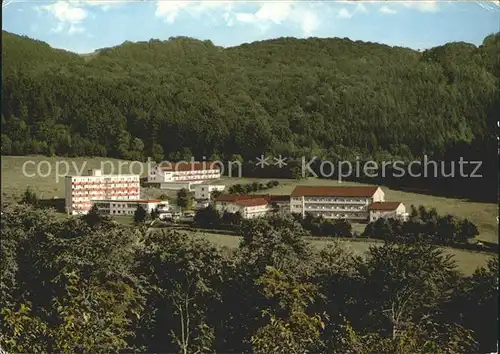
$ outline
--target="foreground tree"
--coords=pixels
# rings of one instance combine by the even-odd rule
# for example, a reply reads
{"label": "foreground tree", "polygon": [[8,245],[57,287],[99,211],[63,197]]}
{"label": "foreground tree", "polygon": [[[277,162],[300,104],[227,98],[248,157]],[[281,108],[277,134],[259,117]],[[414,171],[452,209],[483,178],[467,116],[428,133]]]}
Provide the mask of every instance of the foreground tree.
{"label": "foreground tree", "polygon": [[177,206],[181,208],[182,209],[190,208],[192,205],[193,200],[191,194],[187,189],[183,188],[177,193]]}
{"label": "foreground tree", "polygon": [[251,339],[253,352],[258,353],[315,353],[322,349],[323,345],[320,339],[320,334],[326,325],[318,314],[308,314],[308,307],[313,303],[317,293],[314,285],[300,282],[285,275],[272,267],[268,267],[265,274],[260,277],[257,281],[264,296],[272,302],[271,306],[261,313],[265,321],[263,326],[258,329]]}
{"label": "foreground tree", "polygon": [[140,205],[138,205],[134,213],[134,223],[137,224],[143,224],[147,219],[148,214],[145,208]]}
{"label": "foreground tree", "polygon": [[32,187],[27,187],[23,195],[21,200],[21,204],[27,204],[31,205],[36,206],[40,203],[36,194],[31,188]]}
{"label": "foreground tree", "polygon": [[167,348],[175,348],[181,353],[204,352],[213,352],[215,344],[214,332],[217,322],[217,316],[221,315],[220,291],[224,280],[224,275],[229,265],[222,255],[211,245],[206,241],[175,232],[153,234],[146,242],[144,252],[141,256],[138,270],[148,281],[148,293],[146,315],[140,322],[137,335],[143,350],[150,352],[163,351]]}

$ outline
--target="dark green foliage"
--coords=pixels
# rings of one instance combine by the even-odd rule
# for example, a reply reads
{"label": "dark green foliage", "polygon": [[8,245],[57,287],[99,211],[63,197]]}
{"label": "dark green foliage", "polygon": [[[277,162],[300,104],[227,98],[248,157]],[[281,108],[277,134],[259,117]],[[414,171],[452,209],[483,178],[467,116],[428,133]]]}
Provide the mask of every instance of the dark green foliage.
{"label": "dark green foliage", "polygon": [[224,252],[206,241],[185,233],[173,232],[153,232],[105,223],[93,228],[81,218],[70,218],[58,222],[53,212],[26,205],[2,204],[0,251],[0,347],[7,352],[68,352],[114,353],[118,352],[289,353],[320,352],[337,354],[352,353],[370,354],[445,353],[484,353],[494,351],[497,342],[498,258],[468,277],[460,276],[451,257],[432,245],[420,243],[401,245],[390,243],[372,247],[363,257],[355,256],[335,243],[317,253],[303,240],[308,233],[292,217],[249,220],[242,222],[243,242],[235,252]]}
{"label": "dark green foliage", "polygon": [[104,216],[99,213],[99,208],[95,205],[93,205],[89,212],[83,216],[82,215],[82,220],[84,220],[90,228],[96,228],[103,225],[104,224],[110,224],[112,219],[108,216]]}
{"label": "dark green foliage", "polygon": [[460,309],[456,314],[455,320],[460,324],[469,327],[474,331],[476,339],[479,343],[479,352],[484,353],[495,352],[497,348],[498,324],[498,291],[499,259],[496,257],[488,262],[487,266],[477,269],[471,277],[464,279],[455,295],[448,305],[450,310]]}
{"label": "dark green foliage", "polygon": [[404,222],[396,219],[387,219],[381,218],[368,224],[363,232],[362,237],[366,237],[385,240],[389,242],[404,243],[426,242],[439,245],[466,245],[469,241],[479,234],[476,225],[466,219],[460,221],[455,217],[451,215],[440,216],[434,208],[429,210],[421,205],[418,209],[411,205],[411,210],[409,214],[409,220]]}
{"label": "dark green foliage", "polygon": [[140,205],[138,205],[134,213],[134,223],[139,224],[141,224],[145,222],[148,216],[148,214],[146,210]]}
{"label": "dark green foliage", "polygon": [[36,206],[39,204],[39,201],[37,196],[35,192],[29,187],[27,187],[22,197],[21,202],[23,204],[27,204],[31,205]]}
{"label": "dark green foliage", "polygon": [[409,49],[342,39],[306,39],[281,38],[224,49],[208,43],[186,38],[123,44],[117,47],[102,50],[87,60],[74,54],[52,49],[44,43],[3,32],[3,57],[2,134],[10,139],[2,139],[2,152],[18,155],[33,153],[82,156],[108,156],[131,159],[153,158],[174,160],[205,156],[219,157],[228,160],[238,157],[254,161],[261,153],[293,157],[314,156],[353,161],[357,156],[379,160],[389,157],[407,160],[427,154],[438,158],[446,156],[449,146],[455,149],[454,156],[460,156],[458,149],[466,148],[470,152],[488,142],[495,143],[493,129],[499,108],[498,62],[498,34],[489,36],[480,47],[462,43],[452,43],[420,53]]}
{"label": "dark green foliage", "polygon": [[[265,184],[265,185],[261,183],[255,182],[246,185],[236,184],[229,187],[228,192],[230,194],[249,194],[253,192],[256,192],[266,190],[275,187],[279,185],[279,181],[270,181]],[[216,194],[219,195],[221,194]]]}
{"label": "dark green foliage", "polygon": [[326,219],[321,216],[315,216],[310,213],[307,213],[303,219],[301,215],[293,215],[294,219],[301,224],[303,228],[309,231],[313,236],[336,237],[340,237],[347,238],[352,237],[352,226],[348,220],[342,219],[336,220],[332,220]]}
{"label": "dark green foliage", "polygon": [[177,206],[183,209],[189,208],[192,206],[193,200],[193,196],[187,189],[183,188],[177,192]]}
{"label": "dark green foliage", "polygon": [[219,228],[221,221],[221,216],[219,212],[211,205],[207,206],[209,207],[198,210],[195,215],[194,220],[195,225],[205,228]]}
{"label": "dark green foliage", "polygon": [[159,213],[157,208],[156,208],[152,210],[150,216],[152,220],[156,220],[158,218],[159,214]]}

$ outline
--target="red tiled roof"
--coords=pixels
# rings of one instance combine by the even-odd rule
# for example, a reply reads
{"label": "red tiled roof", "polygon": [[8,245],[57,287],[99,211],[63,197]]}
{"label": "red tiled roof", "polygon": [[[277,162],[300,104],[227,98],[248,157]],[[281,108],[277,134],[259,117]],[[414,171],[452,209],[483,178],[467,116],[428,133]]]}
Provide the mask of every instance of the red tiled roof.
{"label": "red tiled roof", "polygon": [[392,211],[397,209],[401,203],[402,202],[375,202],[370,205],[368,209],[371,210],[388,211]]}
{"label": "red tiled roof", "polygon": [[290,202],[290,195],[269,195],[269,201],[272,202]]}
{"label": "red tiled roof", "polygon": [[166,162],[160,163],[158,166],[161,170],[166,171],[173,171],[177,172],[182,171],[196,171],[216,169],[220,170],[220,165],[219,167],[217,163],[208,161],[198,162],[185,161],[185,162],[170,163]]}
{"label": "red tiled roof", "polygon": [[235,205],[236,204],[246,207],[249,207],[267,205],[268,203],[268,201],[266,199],[262,198],[254,198],[250,199],[244,199],[235,201]]}
{"label": "red tiled roof", "polygon": [[292,197],[311,196],[317,196],[350,197],[372,197],[375,193],[379,187],[374,187],[342,186],[343,187],[335,186],[297,186],[293,191],[291,195]]}

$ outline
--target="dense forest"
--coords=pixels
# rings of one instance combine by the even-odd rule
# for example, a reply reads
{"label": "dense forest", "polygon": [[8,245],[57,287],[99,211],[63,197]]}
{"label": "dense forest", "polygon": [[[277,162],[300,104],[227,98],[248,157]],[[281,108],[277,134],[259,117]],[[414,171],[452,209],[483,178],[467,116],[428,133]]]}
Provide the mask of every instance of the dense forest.
{"label": "dense forest", "polygon": [[498,302],[498,257],[493,257],[486,266],[467,276],[459,273],[451,256],[433,245],[416,241],[403,244],[389,242],[371,247],[365,255],[357,255],[335,243],[320,251],[307,243],[308,232],[292,218],[275,217],[245,221],[241,225],[241,242],[237,249],[218,248],[205,240],[177,232],[151,232],[139,225],[135,228],[120,226],[108,219],[94,214],[62,220],[52,212],[27,205],[6,204],[2,206],[0,247],[2,255],[0,265],[0,350],[15,353],[259,353],[267,354],[304,353],[360,354],[456,353],[490,353],[496,351]]}
{"label": "dense forest", "polygon": [[395,159],[407,161],[420,158],[425,154],[434,159],[457,160],[459,156],[487,161],[486,170],[496,177],[496,120],[500,114],[500,69],[499,58],[500,34],[489,35],[479,47],[466,43],[450,43],[421,52],[410,49],[338,38],[328,39],[311,38],[307,39],[281,38],[226,48],[217,47],[210,42],[181,37],[137,43],[126,42],[116,47],[102,49],[91,55],[82,56],[52,48],[45,43],[3,31],[2,36],[2,155],[42,154],[64,156],[104,156],[140,160],[150,157],[157,161],[196,158],[253,160],[262,154],[283,154],[291,158],[316,156],[320,159],[353,161],[357,157],[379,161]]}
{"label": "dense forest", "polygon": [[304,39],[284,38],[248,44],[226,49],[215,46],[210,42],[181,37],[138,43],[126,42],[119,46],[98,51],[95,55],[86,57],[50,48],[47,44],[3,32],[2,153],[18,155],[33,153],[82,156],[95,155],[132,159],[148,156],[175,158],[193,155],[198,158],[215,154],[226,157],[236,154],[248,159],[267,152],[281,152],[293,155],[340,156],[346,160],[355,154],[375,156],[387,155],[410,159],[426,154],[439,157],[453,144],[494,137],[495,120],[499,112],[499,75],[498,50],[500,34],[488,36],[480,47],[465,43],[452,43],[420,53],[409,49],[342,39]]}

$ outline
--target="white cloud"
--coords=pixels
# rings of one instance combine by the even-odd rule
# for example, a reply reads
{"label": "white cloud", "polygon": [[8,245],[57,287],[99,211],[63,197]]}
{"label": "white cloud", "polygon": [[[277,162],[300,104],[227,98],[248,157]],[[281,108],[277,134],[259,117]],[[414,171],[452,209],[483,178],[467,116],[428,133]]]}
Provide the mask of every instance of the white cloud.
{"label": "white cloud", "polygon": [[177,17],[181,12],[185,8],[190,5],[187,1],[157,1],[157,7],[155,15],[158,17],[163,17],[167,23],[173,23]]}
{"label": "white cloud", "polygon": [[56,25],[52,30],[56,32],[61,32],[67,28],[69,34],[79,33],[83,32],[84,28],[80,24],[83,20],[87,18],[88,14],[86,10],[73,3],[64,1],[60,1],[47,5],[40,6],[37,10],[45,11],[52,15],[57,21]]}
{"label": "white cloud", "polygon": [[50,13],[58,19],[59,21],[64,22],[72,23],[79,22],[83,20],[87,17],[87,11],[81,8],[73,6],[68,2],[60,1],[55,3],[48,5],[41,6],[41,9],[46,11]]}
{"label": "white cloud", "polygon": [[339,18],[348,19],[352,18],[352,13],[347,10],[346,8],[342,8],[338,13],[337,17]]}
{"label": "white cloud", "polygon": [[84,28],[78,25],[74,24],[72,24],[69,29],[68,32],[70,34],[82,33],[86,30]]}
{"label": "white cloud", "polygon": [[184,1],[157,1],[156,6],[156,17],[163,18],[167,23],[171,24],[175,22],[180,14],[184,12],[194,17],[198,17],[201,15],[210,14],[216,11],[224,10],[228,14],[232,9],[233,5],[233,1],[190,1],[186,0]]}
{"label": "white cloud", "polygon": [[274,25],[281,25],[285,23],[290,23],[299,27],[305,36],[309,36],[319,28],[320,22],[315,10],[321,5],[310,3],[303,3],[292,1],[272,1],[256,3],[248,3],[247,6],[254,6],[254,10],[241,11],[236,11],[235,6],[242,3],[231,1],[158,1],[156,4],[156,16],[163,19],[170,24],[176,22],[181,14],[187,15],[191,17],[197,17],[210,15],[224,22],[226,26],[230,27],[238,23],[255,26],[263,33],[270,29]]}
{"label": "white cloud", "polygon": [[397,12],[397,11],[387,6],[383,6],[378,10],[382,13],[392,15],[392,14],[396,14]]}
{"label": "white cloud", "polygon": [[439,11],[439,9],[438,5],[436,1],[432,1],[414,0],[414,1],[396,2],[394,3],[400,4],[408,8],[412,8],[422,12],[429,12],[434,13]]}
{"label": "white cloud", "polygon": [[244,23],[253,23],[264,32],[268,30],[272,24],[282,24],[286,22],[289,22],[299,26],[304,36],[310,36],[320,27],[320,21],[315,12],[301,4],[296,4],[290,1],[279,1],[281,2],[266,3],[262,4],[254,14],[250,13],[237,13],[235,17],[236,20]]}
{"label": "white cloud", "polygon": [[299,21],[304,36],[310,36],[319,28],[320,24],[320,22],[317,16],[314,12],[310,11],[306,11],[303,15]]}
{"label": "white cloud", "polygon": [[367,7],[363,4],[362,3],[358,3],[355,8],[355,12],[367,13],[368,11]]}
{"label": "white cloud", "polygon": [[250,13],[236,13],[235,15],[235,19],[240,22],[249,23],[255,22],[256,20],[256,18],[254,14]]}
{"label": "white cloud", "polygon": [[292,2],[272,2],[270,3],[264,3],[257,12],[254,16],[260,21],[270,21],[277,24],[281,24],[290,17],[291,12],[292,8]]}

